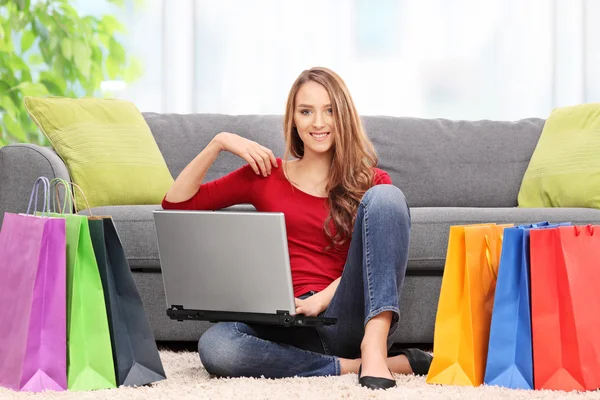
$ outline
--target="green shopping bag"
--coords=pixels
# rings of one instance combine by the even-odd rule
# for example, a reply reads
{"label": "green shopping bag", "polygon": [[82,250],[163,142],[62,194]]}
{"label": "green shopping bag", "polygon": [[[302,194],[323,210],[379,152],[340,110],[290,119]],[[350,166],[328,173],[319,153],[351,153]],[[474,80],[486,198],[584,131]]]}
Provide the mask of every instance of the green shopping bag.
{"label": "green shopping bag", "polygon": [[[116,382],[110,335],[103,288],[91,239],[87,216],[59,212],[50,215],[66,218],[67,266],[67,383],[70,391],[116,388]],[[73,197],[68,182],[55,179],[53,183],[58,197],[58,184],[65,186],[65,202],[69,201],[71,206],[67,212],[73,209],[72,202]]]}

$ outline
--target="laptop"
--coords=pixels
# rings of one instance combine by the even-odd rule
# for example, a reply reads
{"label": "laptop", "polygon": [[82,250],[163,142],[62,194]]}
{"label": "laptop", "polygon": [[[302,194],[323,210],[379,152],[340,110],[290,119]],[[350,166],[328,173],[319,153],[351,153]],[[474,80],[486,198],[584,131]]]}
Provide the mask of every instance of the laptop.
{"label": "laptop", "polygon": [[312,327],[336,324],[335,318],[305,316],[296,313],[284,215],[280,213],[226,211],[201,211],[155,210],[154,216],[162,274],[167,302],[167,315],[174,320],[234,321],[290,327]]}

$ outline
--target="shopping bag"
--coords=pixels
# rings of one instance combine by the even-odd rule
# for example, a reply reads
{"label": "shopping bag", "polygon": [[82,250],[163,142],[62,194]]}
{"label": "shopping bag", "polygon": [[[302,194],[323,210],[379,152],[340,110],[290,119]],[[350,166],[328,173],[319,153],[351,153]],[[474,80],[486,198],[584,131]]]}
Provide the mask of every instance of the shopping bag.
{"label": "shopping bag", "polygon": [[37,206],[37,196],[40,185],[44,185],[44,202],[42,213],[47,213],[49,183],[46,178],[40,177],[35,181],[26,215],[5,213],[0,236],[0,305],[0,385],[14,390],[33,391],[54,390],[59,391],[67,389],[66,366],[66,300],[65,285],[66,265],[65,256],[66,236],[65,220],[40,216],[30,215],[34,193],[36,198],[33,215]]}
{"label": "shopping bag", "polygon": [[600,340],[598,334],[600,328],[600,226],[573,226],[530,231],[532,324],[534,373],[535,389],[572,390],[593,390],[600,387]]}
{"label": "shopping bag", "polygon": [[533,389],[533,365],[531,327],[529,261],[529,229],[556,227],[560,225],[570,225],[570,223],[552,224],[544,221],[534,224],[504,229],[504,234],[491,322],[487,361],[484,380],[484,384],[501,386],[517,389]]}
{"label": "shopping bag", "polygon": [[[73,391],[115,388],[116,384],[109,329],[102,284],[92,244],[87,216],[77,215],[59,212],[49,214],[55,216],[60,216],[66,219],[67,265],[67,367],[68,389]],[[68,200],[73,198],[69,186],[63,182],[67,192],[65,196]],[[61,180],[52,180],[53,184],[59,185]]]}
{"label": "shopping bag", "polygon": [[125,256],[123,248],[112,219],[108,217],[90,217],[89,224],[93,246],[102,281],[109,324],[116,375],[117,385],[138,386],[165,379],[166,375],[161,361],[155,339],[129,266]]}
{"label": "shopping bag", "polygon": [[502,243],[502,230],[510,225],[480,224],[482,225],[452,226],[450,230],[447,254],[435,324],[433,358],[426,381],[432,384],[444,384],[477,386],[483,383],[489,337],[489,332],[493,303],[497,270]]}

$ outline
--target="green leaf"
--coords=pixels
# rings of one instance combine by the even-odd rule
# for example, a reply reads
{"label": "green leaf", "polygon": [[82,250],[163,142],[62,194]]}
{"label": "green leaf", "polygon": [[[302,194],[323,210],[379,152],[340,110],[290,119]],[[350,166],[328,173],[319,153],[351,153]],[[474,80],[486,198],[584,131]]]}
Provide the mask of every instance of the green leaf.
{"label": "green leaf", "polygon": [[6,93],[0,97],[0,106],[5,112],[9,114],[15,119],[20,111],[13,101],[11,97],[6,94],[9,89],[5,89],[7,85],[3,83],[0,93]]}
{"label": "green leaf", "polygon": [[102,65],[102,61],[103,57],[102,51],[98,46],[94,46],[93,48],[92,46],[92,57],[91,55],[92,60],[95,65]]}
{"label": "green leaf", "polygon": [[28,30],[29,31],[24,31],[21,40],[21,52],[24,53],[31,48],[35,40],[35,35],[32,31]]}
{"label": "green leaf", "polygon": [[29,64],[33,66],[36,66],[41,64],[44,63],[44,60],[40,53],[34,53],[36,54],[32,54],[28,59]]}
{"label": "green leaf", "polygon": [[50,94],[56,95],[60,96],[64,91],[53,81],[43,79],[39,81],[47,88],[47,89]]}
{"label": "green leaf", "polygon": [[59,47],[60,45],[59,40],[60,40],[58,36],[54,35],[50,38],[49,45],[49,47],[51,51],[56,52],[60,50]]}
{"label": "green leaf", "polygon": [[85,77],[89,76],[91,64],[91,53],[89,47],[82,42],[75,42],[73,51],[74,55],[75,66],[79,69],[80,73]]}
{"label": "green leaf", "polygon": [[28,70],[28,66],[27,65],[23,60],[22,58],[15,54],[14,53],[10,59],[10,65],[12,65],[14,71],[15,70]]}
{"label": "green leaf", "polygon": [[121,32],[122,34],[125,30],[123,24],[120,22],[114,17],[110,15],[106,15],[102,17],[101,21],[105,28],[107,34],[111,35],[116,32]]}
{"label": "green leaf", "polygon": [[96,27],[100,23],[101,19],[91,15],[89,15],[82,18],[82,22],[86,24],[87,26]]}
{"label": "green leaf", "polygon": [[7,113],[3,115],[3,121],[7,131],[7,136],[11,137],[19,142],[26,142],[27,140],[25,132],[19,123],[14,119]]}
{"label": "green leaf", "polygon": [[66,38],[61,41],[60,45],[61,47],[61,51],[63,55],[67,60],[71,60],[72,56],[73,56],[72,43],[70,39]]}
{"label": "green leaf", "polygon": [[32,77],[30,72],[28,68],[26,69],[21,70],[21,81],[25,81],[29,82],[32,81]]}
{"label": "green leaf", "polygon": [[53,54],[47,46],[40,46],[40,51],[42,55],[44,62],[49,65],[52,65],[52,62]]}
{"label": "green leaf", "polygon": [[120,44],[113,38],[110,39],[110,44],[109,51],[110,53],[109,58],[113,58],[118,64],[125,62],[126,57],[124,49],[121,44]]}
{"label": "green leaf", "polygon": [[[28,137],[30,137],[37,131],[37,127],[30,117],[28,113],[26,112],[20,114],[20,123],[23,130]],[[29,138],[28,141],[30,140]]]}
{"label": "green leaf", "polygon": [[8,93],[9,96],[12,100],[14,104],[19,105],[21,104],[21,99],[18,92],[15,90],[10,89]]}
{"label": "green leaf", "polygon": [[113,58],[108,58],[106,61],[107,73],[109,78],[112,79],[116,79],[120,69],[120,66],[118,62]]}
{"label": "green leaf", "polygon": [[34,20],[32,26],[34,33],[41,37],[42,40],[48,40],[49,36],[49,33],[47,27],[40,22],[38,19]]}
{"label": "green leaf", "polygon": [[0,93],[5,93],[9,90],[11,86],[6,82],[4,80],[0,80]]}
{"label": "green leaf", "polygon": [[17,88],[22,92],[24,96],[30,96],[34,97],[39,96],[45,96],[49,95],[47,88],[43,84],[39,83],[27,82],[24,82],[11,89],[12,90]]}
{"label": "green leaf", "polygon": [[73,19],[80,19],[80,18],[76,10],[70,5],[66,2],[65,2],[61,4],[60,4],[58,8],[62,11],[65,17]]}
{"label": "green leaf", "polygon": [[12,53],[13,51],[13,44],[11,39],[10,28],[9,29],[8,27],[6,37],[5,35],[4,40],[0,40],[0,52]]}
{"label": "green leaf", "polygon": [[78,64],[77,62],[80,73],[86,78],[88,78],[90,73],[91,67],[91,60],[88,58],[86,58],[81,60]]}
{"label": "green leaf", "polygon": [[26,81],[31,81],[31,76],[29,68],[25,62],[16,54],[12,54],[12,55],[5,63],[9,70],[13,71],[12,72],[19,82]]}
{"label": "green leaf", "polygon": [[67,85],[66,81],[62,78],[52,73],[47,71],[40,72],[40,82],[45,85],[48,90],[51,94],[58,95],[62,95],[66,91]]}
{"label": "green leaf", "polygon": [[30,0],[16,0],[17,7],[19,11],[28,10],[30,6]]}
{"label": "green leaf", "polygon": [[101,66],[97,64],[93,64],[91,70],[90,84],[94,89],[95,90],[99,90],[104,77]]}

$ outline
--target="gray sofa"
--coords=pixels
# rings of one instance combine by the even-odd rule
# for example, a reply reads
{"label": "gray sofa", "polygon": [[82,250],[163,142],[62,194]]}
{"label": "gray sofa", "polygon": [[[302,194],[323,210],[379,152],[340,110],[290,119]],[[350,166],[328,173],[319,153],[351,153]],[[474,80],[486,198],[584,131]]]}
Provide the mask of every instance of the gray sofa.
{"label": "gray sofa", "polygon": [[[395,185],[402,189],[411,207],[412,232],[407,275],[401,301],[401,327],[396,343],[432,343],[435,318],[446,252],[449,226],[484,222],[513,223],[528,223],[545,220],[600,224],[600,209],[517,209],[517,197],[521,181],[544,124],[543,119],[527,119],[514,122],[429,120],[425,119],[366,116],[363,122],[380,156],[380,167],[389,173]],[[96,214],[113,216],[157,340],[164,341],[196,341],[210,324],[201,322],[175,322],[167,318],[152,212],[158,205],[102,207],[94,210]],[[145,117],[173,176],[177,176],[187,163],[203,149],[216,133],[223,131],[233,132],[257,141],[273,150],[277,156],[283,156],[282,116],[242,116],[195,114],[186,115],[145,113]],[[51,149],[29,144],[16,144],[0,148],[0,212],[25,212],[32,184],[38,176],[69,178],[66,166]],[[243,160],[225,152],[217,160],[207,175],[206,180],[215,179],[243,165]]]}

